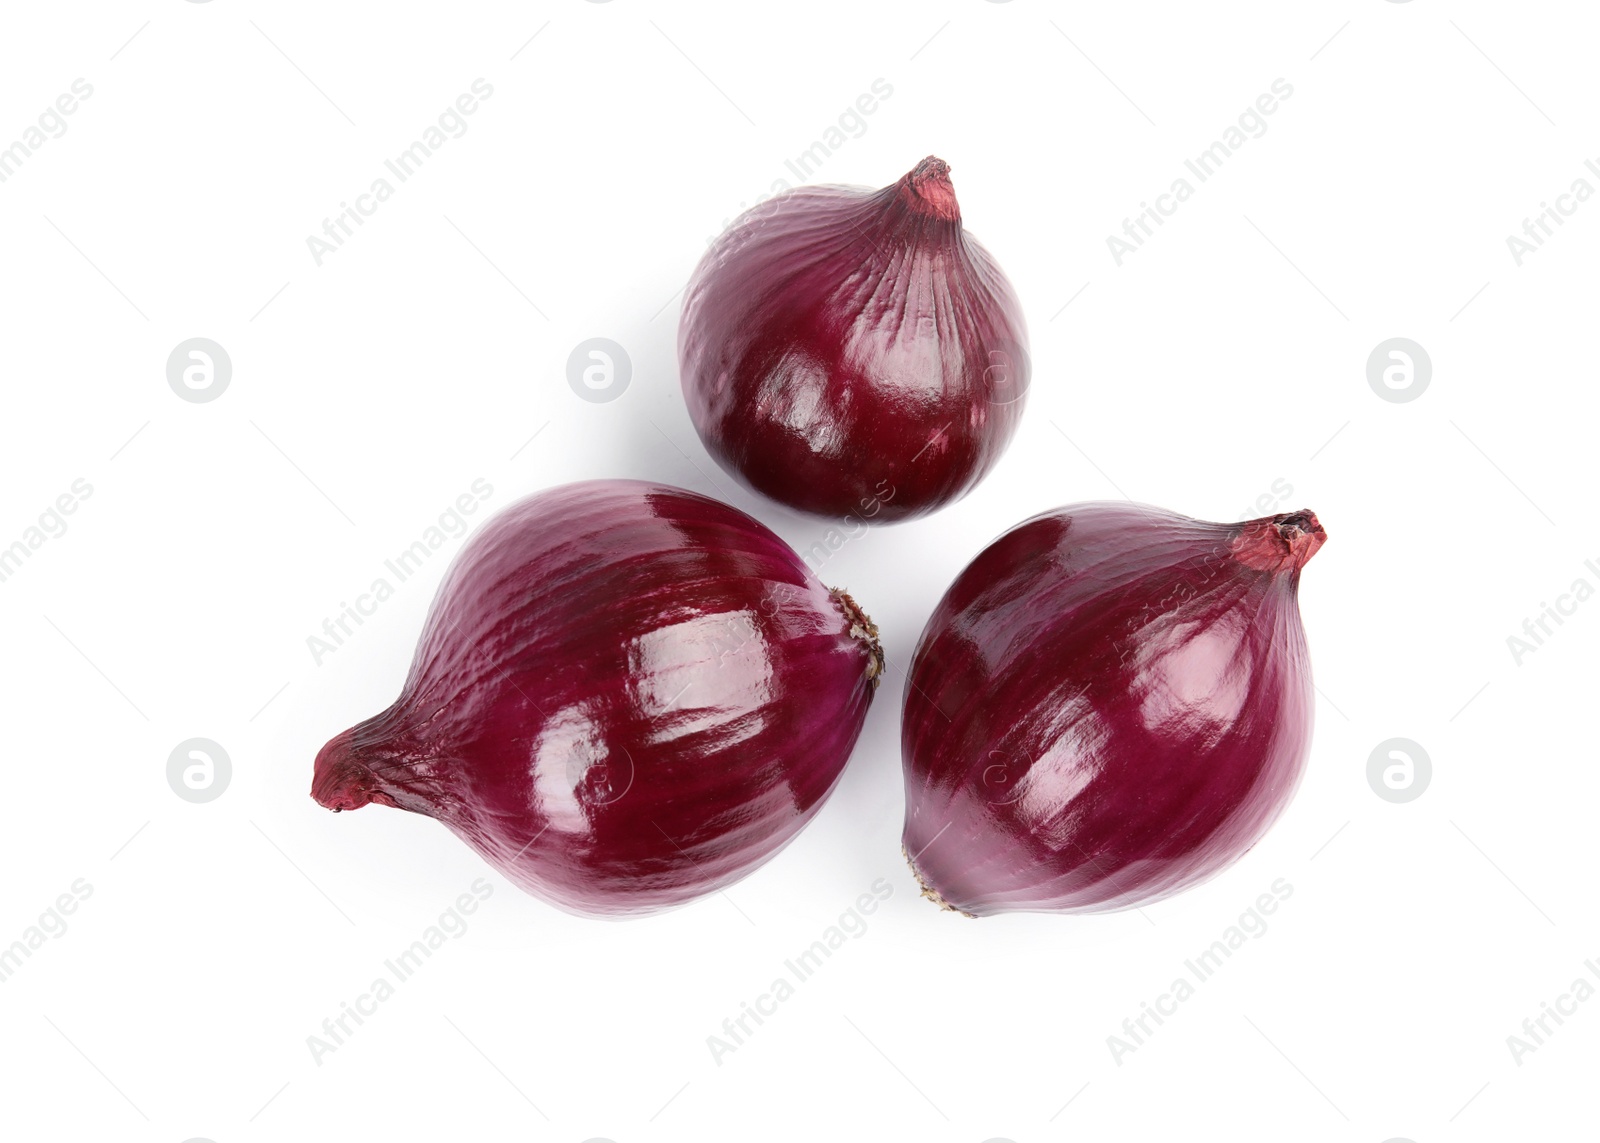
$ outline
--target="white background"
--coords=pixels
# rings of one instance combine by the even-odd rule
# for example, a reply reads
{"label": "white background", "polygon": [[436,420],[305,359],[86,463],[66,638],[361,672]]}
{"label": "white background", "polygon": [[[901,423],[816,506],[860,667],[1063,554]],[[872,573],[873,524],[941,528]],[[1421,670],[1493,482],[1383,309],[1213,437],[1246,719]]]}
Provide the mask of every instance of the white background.
{"label": "white background", "polygon": [[[0,30],[0,147],[19,137],[80,76],[94,93],[0,188],[6,375],[0,547],[18,539],[79,478],[93,493],[0,589],[7,747],[0,944],[17,939],[80,877],[93,894],[0,988],[0,1111],[10,1138],[181,1141],[491,1138],[540,1140],[1225,1138],[1363,1141],[1590,1137],[1600,1000],[1584,1004],[1519,1064],[1506,1040],[1600,958],[1595,886],[1594,601],[1518,664],[1506,640],[1600,559],[1593,507],[1595,258],[1600,205],[1585,203],[1519,267],[1505,241],[1600,158],[1594,16],[1586,6],[1350,2],[1084,6],[1040,3],[525,3],[358,5],[173,2],[9,5]],[[822,571],[878,619],[894,665],[837,793],[793,847],[731,891],[662,917],[618,924],[576,919],[519,893],[433,821],[381,808],[333,817],[306,796],[317,747],[394,698],[450,546],[319,666],[306,641],[481,476],[493,510],[552,483],[609,475],[659,479],[729,499],[805,548],[825,530],[744,493],[708,459],[685,416],[674,363],[678,292],[710,238],[881,77],[894,91],[815,178],[882,186],[931,151],[950,161],[967,224],[1010,273],[1031,323],[1035,378],[1023,427],[996,472],[960,505],[850,542]],[[899,669],[949,579],[1004,527],[1055,504],[1124,495],[1209,519],[1238,519],[1281,478],[1331,536],[1301,584],[1320,697],[1308,779],[1271,836],[1215,882],[1138,914],[965,920],[920,901],[900,857]],[[306,1040],[481,876],[494,890],[470,924],[319,1066]],[[869,925],[720,1066],[706,1041],[880,877],[894,892]],[[1279,877],[1294,889],[1269,926],[1120,1064],[1107,1041]],[[343,247],[317,265],[305,242],[481,76],[494,95]],[[1281,77],[1294,95],[1120,267],[1106,242]],[[232,357],[231,385],[208,404],[179,400],[164,375],[169,352],[190,337],[214,338]],[[1368,353],[1389,337],[1414,338],[1432,356],[1432,384],[1414,401],[1380,400],[1365,377]],[[214,739],[232,759],[232,784],[213,802],[191,805],[167,786],[167,755],[191,737]],[[633,383],[615,402],[582,402],[567,384],[568,353],[592,336],[626,347]],[[1420,743],[1434,767],[1422,797],[1393,805],[1368,787],[1368,754],[1392,736]]]}

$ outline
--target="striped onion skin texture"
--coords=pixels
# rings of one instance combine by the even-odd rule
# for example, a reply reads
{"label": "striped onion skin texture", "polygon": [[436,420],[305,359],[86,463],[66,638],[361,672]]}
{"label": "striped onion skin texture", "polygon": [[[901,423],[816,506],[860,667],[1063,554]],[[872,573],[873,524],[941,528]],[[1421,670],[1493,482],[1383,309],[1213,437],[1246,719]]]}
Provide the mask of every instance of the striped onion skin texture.
{"label": "striped onion skin texture", "polygon": [[792,189],[745,212],[712,244],[688,282],[679,333],[680,379],[692,420],[711,455],[745,485],[792,508],[826,517],[871,516],[884,523],[922,516],[965,495],[991,470],[1009,444],[1022,415],[1030,374],[1025,320],[1012,287],[990,254],[964,230],[947,163],[931,156],[896,183],[880,190],[823,184]]}
{"label": "striped onion skin texture", "polygon": [[669,909],[727,886],[771,858],[813,817],[839,778],[862,727],[882,665],[873,625],[846,594],[825,588],[782,540],[754,518],[706,496],[655,483],[609,480],[570,484],[534,495],[501,512],[466,543],[439,588],[401,695],[390,708],[333,738],[316,759],[312,796],[330,810],[352,810],[374,802],[437,818],[522,889],[577,914],[618,917]]}
{"label": "striped onion skin texture", "polygon": [[1259,840],[1289,802],[1307,761],[1312,731],[1312,676],[1296,597],[1301,569],[1327,538],[1314,514],[1302,510],[1238,524],[1214,524],[1127,503],[1086,503],[1042,513],[1005,533],[971,562],[950,587],[922,634],[909,671],[901,733],[907,807],[903,845],[927,897],[945,907],[977,917],[1017,911],[1084,913],[1126,910],[1171,896],[1225,870]]}

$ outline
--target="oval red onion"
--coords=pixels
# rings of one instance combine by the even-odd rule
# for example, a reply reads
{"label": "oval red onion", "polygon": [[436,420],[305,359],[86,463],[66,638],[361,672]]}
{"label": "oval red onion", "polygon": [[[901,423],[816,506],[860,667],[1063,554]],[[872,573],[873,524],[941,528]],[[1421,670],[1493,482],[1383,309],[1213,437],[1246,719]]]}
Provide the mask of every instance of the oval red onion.
{"label": "oval red onion", "polygon": [[1313,512],[1300,511],[1237,524],[1206,523],[1145,506],[1090,502],[1041,514],[1006,532],[960,573],[923,631],[908,677],[902,734],[907,803],[904,848],[927,897],[973,917],[1012,911],[1089,912],[1122,910],[1161,899],[1207,879],[1233,863],[1261,837],[1291,798],[1308,754],[1312,721],[1311,674],[1296,597],[1300,570],[1327,538]]}
{"label": "oval red onion", "polygon": [[1026,326],[1012,287],[989,254],[964,231],[947,164],[930,156],[898,182],[881,190],[839,186],[796,187],[746,212],[713,243],[688,283],[679,334],[680,377],[693,422],[711,455],[748,486],[794,508],[835,518],[864,513],[886,522],[922,515],[963,496],[993,467],[1017,428],[1029,379]]}
{"label": "oval red onion", "polygon": [[576,913],[609,915],[646,913],[680,904],[728,885],[773,856],[810,820],[839,778],[863,724],[882,663],[874,626],[847,595],[824,587],[784,542],[754,518],[709,498],[669,486],[630,481],[593,481],[560,487],[525,499],[495,517],[465,545],[438,591],[402,693],[392,707],[333,738],[317,756],[312,795],[327,808],[347,811],[374,802],[436,817],[520,887]]}

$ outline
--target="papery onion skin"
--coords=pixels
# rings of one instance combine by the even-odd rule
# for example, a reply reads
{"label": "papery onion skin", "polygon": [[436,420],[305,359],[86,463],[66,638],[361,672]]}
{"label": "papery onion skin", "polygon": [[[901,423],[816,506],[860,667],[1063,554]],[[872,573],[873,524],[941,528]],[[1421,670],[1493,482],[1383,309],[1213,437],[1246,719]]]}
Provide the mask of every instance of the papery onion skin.
{"label": "papery onion skin", "polygon": [[862,727],[882,663],[874,626],[846,594],[825,588],[787,545],[758,521],[718,501],[673,487],[633,481],[590,481],[547,490],[507,508],[467,542],[438,591],[401,696],[390,708],[333,738],[317,757],[312,795],[324,807],[346,811],[374,802],[436,817],[521,888],[575,913],[603,916],[636,915],[670,908],[727,886],[777,853],[814,815],[839,778]]}
{"label": "papery onion skin", "polygon": [[907,805],[903,847],[928,897],[943,906],[975,917],[1015,911],[1107,912],[1139,907],[1200,883],[1229,866],[1257,842],[1292,797],[1308,755],[1313,715],[1310,665],[1296,598],[1300,569],[1327,539],[1313,512],[1286,513],[1240,524],[1213,524],[1130,503],[1088,503],[1040,514],[1003,534],[959,575],[930,619],[915,651],[906,689],[902,738]]}
{"label": "papery onion skin", "polygon": [[789,190],[741,215],[704,256],[687,285],[679,335],[680,377],[692,419],[708,450],[724,468],[755,490],[801,511],[832,517],[866,515],[884,523],[921,516],[963,496],[992,469],[1017,429],[1029,381],[1026,324],[1016,295],[995,261],[963,228],[947,164],[930,156],[898,182],[882,190],[818,184]]}

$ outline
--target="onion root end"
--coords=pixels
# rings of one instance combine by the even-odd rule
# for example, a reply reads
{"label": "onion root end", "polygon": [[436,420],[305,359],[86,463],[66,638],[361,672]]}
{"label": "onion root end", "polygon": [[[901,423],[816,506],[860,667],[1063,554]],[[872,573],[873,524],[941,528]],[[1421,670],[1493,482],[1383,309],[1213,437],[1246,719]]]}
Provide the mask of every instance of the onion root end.
{"label": "onion root end", "polygon": [[947,901],[926,879],[907,850],[902,845],[902,853],[921,890],[921,896],[929,900],[942,910],[954,912],[966,917],[976,919],[977,915],[958,908]]}

